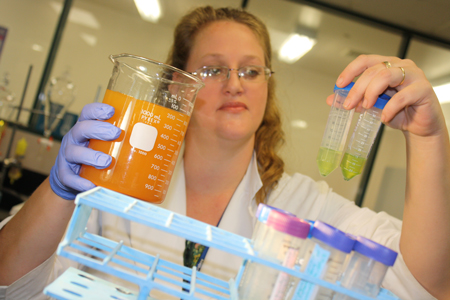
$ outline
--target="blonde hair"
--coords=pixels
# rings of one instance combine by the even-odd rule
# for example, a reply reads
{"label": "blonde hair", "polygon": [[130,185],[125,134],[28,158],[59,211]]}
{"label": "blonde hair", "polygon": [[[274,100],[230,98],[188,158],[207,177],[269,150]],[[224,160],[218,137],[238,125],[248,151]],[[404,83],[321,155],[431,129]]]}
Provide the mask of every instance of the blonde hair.
{"label": "blonde hair", "polygon": [[[168,56],[167,63],[178,68],[185,70],[186,65],[197,33],[207,25],[213,22],[226,20],[240,23],[249,27],[254,33],[260,42],[265,54],[265,65],[270,69],[272,56],[270,38],[266,27],[263,22],[253,15],[240,9],[226,8],[215,9],[210,6],[206,6],[197,8],[183,17],[178,24],[174,33],[174,42]],[[274,76],[270,76],[268,83],[268,95],[265,111],[262,122],[256,132],[254,149],[256,154],[258,165],[258,170],[262,180],[263,186],[256,194],[256,199],[257,203],[264,203],[266,198],[272,189],[275,188],[284,171],[284,162],[277,154],[277,150],[284,142],[284,134],[282,130],[281,123],[280,113],[276,103]]]}

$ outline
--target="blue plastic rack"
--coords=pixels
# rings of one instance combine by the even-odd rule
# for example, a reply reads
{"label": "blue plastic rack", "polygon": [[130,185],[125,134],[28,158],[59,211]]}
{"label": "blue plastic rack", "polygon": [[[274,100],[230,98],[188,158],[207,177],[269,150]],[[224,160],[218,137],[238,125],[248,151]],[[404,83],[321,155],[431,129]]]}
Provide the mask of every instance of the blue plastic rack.
{"label": "blue plastic rack", "polygon": [[[99,271],[110,274],[138,286],[140,291],[133,291],[96,277],[88,273],[72,268],[67,270],[44,290],[45,294],[57,299],[83,299],[150,300],[149,291],[158,290],[181,299],[190,300],[208,298],[223,300],[239,300],[237,288],[248,260],[266,265],[302,279],[314,285],[319,285],[360,300],[399,300],[391,293],[383,288],[376,298],[368,297],[293,269],[289,269],[278,264],[259,258],[256,254],[249,239],[170,211],[149,203],[100,187],[79,194],[75,199],[76,207],[63,240],[58,247],[57,254]],[[87,222],[93,209],[106,212],[211,247],[242,257],[243,263],[235,279],[232,278],[227,282],[197,271],[195,267],[191,269],[159,258],[159,255],[153,256],[124,245],[122,241],[113,241],[86,231]]]}

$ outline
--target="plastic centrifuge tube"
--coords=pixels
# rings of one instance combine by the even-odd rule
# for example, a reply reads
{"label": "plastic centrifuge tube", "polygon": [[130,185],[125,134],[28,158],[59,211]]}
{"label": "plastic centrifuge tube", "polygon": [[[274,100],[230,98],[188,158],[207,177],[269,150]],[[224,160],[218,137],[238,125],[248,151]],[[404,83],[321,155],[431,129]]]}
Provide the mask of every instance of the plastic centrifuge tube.
{"label": "plastic centrifuge tube", "polygon": [[381,124],[381,118],[382,110],[390,99],[389,95],[381,94],[373,107],[364,111],[360,116],[345,153],[340,166],[345,180],[349,180],[357,175],[361,174],[363,168],[365,164],[368,155],[372,146]]}
{"label": "plastic centrifuge tube", "polygon": [[322,141],[317,158],[317,162],[321,176],[327,176],[339,166],[346,139],[354,111],[354,109],[348,110],[343,107],[343,103],[354,83],[353,82],[343,88],[338,88],[336,85],[334,89],[335,95],[331,108]]}

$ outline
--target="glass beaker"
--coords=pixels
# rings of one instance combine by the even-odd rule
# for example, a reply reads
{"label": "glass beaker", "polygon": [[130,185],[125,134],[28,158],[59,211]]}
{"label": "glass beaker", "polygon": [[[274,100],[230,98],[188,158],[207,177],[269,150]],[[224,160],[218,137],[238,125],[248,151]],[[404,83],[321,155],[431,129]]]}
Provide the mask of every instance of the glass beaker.
{"label": "glass beaker", "polygon": [[316,160],[318,165],[320,174],[323,176],[327,176],[339,166],[344,148],[348,132],[349,131],[354,109],[348,110],[343,107],[344,102],[351,88],[352,88],[354,84],[353,82],[343,88],[335,87],[334,89],[335,95],[328,119],[326,127]]}
{"label": "glass beaker", "polygon": [[91,166],[83,165],[80,171],[80,175],[97,185],[152,203],[160,203],[164,200],[194,105],[195,99],[199,90],[205,85],[201,80],[191,74],[160,62],[129,54],[110,55],[110,59],[115,65],[103,101],[115,108],[114,116],[106,121],[120,128],[122,132],[118,139],[111,141],[90,140],[89,148],[109,154],[112,158],[112,164],[107,169],[97,169]]}

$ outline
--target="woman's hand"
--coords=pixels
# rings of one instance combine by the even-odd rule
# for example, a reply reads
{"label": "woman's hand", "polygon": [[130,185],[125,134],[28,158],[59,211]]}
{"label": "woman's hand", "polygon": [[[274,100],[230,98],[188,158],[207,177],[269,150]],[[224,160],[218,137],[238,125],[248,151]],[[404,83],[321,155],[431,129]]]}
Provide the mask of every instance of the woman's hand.
{"label": "woman's hand", "polygon": [[110,123],[99,121],[108,119],[112,117],[114,113],[114,108],[106,104],[98,103],[93,103],[85,106],[82,111],[78,121],[64,137],[54,166],[52,167],[49,179],[52,190],[59,196],[68,200],[73,200],[79,192],[87,190],[96,186],[93,183],[85,179],[78,176],[80,170],[81,164],[93,166],[99,169],[105,168],[109,166],[112,160],[110,156],[101,152],[87,148],[90,139],[109,140],[113,140],[119,137],[121,130]]}
{"label": "woman's hand", "polygon": [[[337,80],[337,86],[343,87],[349,84],[355,77],[360,76],[349,93],[345,103],[349,109],[362,105],[365,109],[373,106],[379,94],[386,93],[392,97],[383,109],[382,120],[386,125],[403,131],[406,143],[406,179],[405,200],[400,247],[404,262],[414,276],[428,292],[439,299],[450,299],[450,240],[450,204],[450,172],[450,140],[441,107],[430,83],[422,72],[411,60],[377,55],[364,55],[357,58],[346,67]],[[432,249],[434,255],[423,255]],[[331,103],[334,97],[328,97],[327,102]]]}
{"label": "woman's hand", "polygon": [[[383,110],[381,119],[386,125],[420,137],[435,136],[446,132],[445,120],[438,100],[430,83],[425,76],[422,70],[417,67],[414,62],[408,59],[401,59],[393,57],[374,55],[361,55],[349,64],[339,76],[336,84],[340,87],[344,87],[354,80],[354,78],[360,76],[349,93],[344,106],[349,109],[361,106],[365,108],[373,107],[379,94],[385,93],[392,97]],[[332,103],[333,95],[327,98],[328,104]]]}

